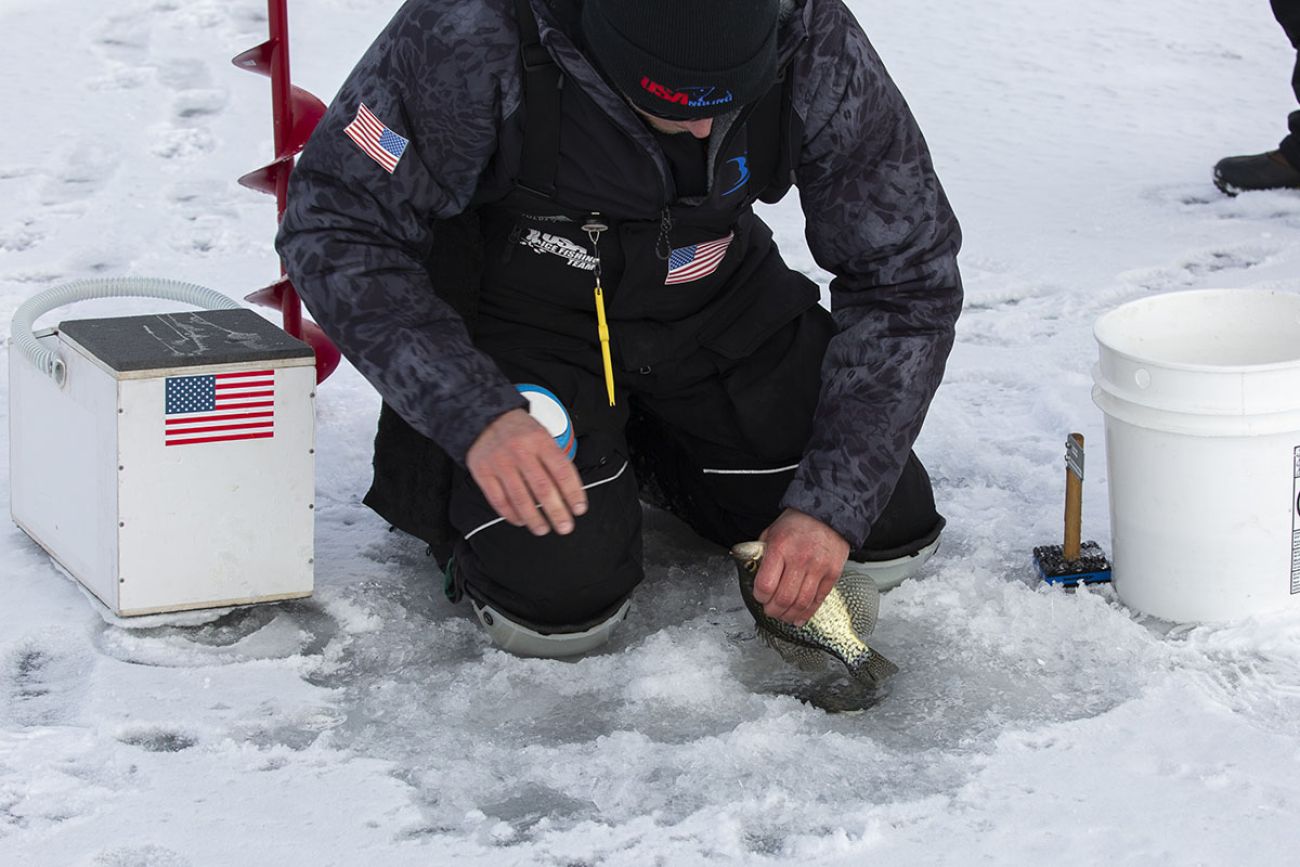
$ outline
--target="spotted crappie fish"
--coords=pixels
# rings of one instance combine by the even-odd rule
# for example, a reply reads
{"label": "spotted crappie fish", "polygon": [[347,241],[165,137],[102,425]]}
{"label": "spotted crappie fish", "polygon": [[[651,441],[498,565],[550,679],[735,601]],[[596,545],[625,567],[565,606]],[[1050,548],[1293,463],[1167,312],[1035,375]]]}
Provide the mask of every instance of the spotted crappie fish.
{"label": "spotted crappie fish", "polygon": [[854,679],[865,685],[874,687],[898,670],[894,664],[867,645],[865,639],[874,630],[879,608],[879,592],[873,579],[863,571],[848,568],[811,618],[801,627],[770,617],[753,595],[754,582],[765,548],[763,542],[745,542],[734,546],[730,552],[737,564],[742,598],[755,620],[759,635],[791,663],[806,668],[822,667],[829,656],[842,662]]}

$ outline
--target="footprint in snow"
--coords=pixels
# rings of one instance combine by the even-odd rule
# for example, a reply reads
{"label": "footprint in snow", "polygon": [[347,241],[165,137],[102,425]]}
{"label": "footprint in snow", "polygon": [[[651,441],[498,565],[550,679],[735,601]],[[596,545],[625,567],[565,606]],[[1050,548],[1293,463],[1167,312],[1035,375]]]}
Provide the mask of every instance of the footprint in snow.
{"label": "footprint in snow", "polygon": [[1226,202],[1228,197],[1216,189],[1211,182],[1211,170],[1207,165],[1204,182],[1162,185],[1150,187],[1142,191],[1141,196],[1145,200],[1164,205],[1180,205],[1190,209]]}
{"label": "footprint in snow", "polygon": [[1002,310],[1018,306],[1023,302],[1039,297],[1044,293],[1044,287],[1022,280],[1005,282],[987,289],[976,288],[968,292],[965,303],[965,311],[994,310]]}
{"label": "footprint in snow", "polygon": [[129,66],[143,66],[149,61],[151,32],[149,20],[144,12],[139,14],[110,17],[93,41],[94,47],[104,56],[110,59]]}
{"label": "footprint in snow", "polygon": [[1198,213],[1224,220],[1255,220],[1268,223],[1281,223],[1294,227],[1300,220],[1300,195],[1293,190],[1275,190],[1252,192],[1231,197],[1216,189],[1210,180],[1210,166],[1206,167],[1205,182],[1151,187],[1141,193],[1142,198],[1160,205],[1175,205],[1184,213]]}
{"label": "footprint in snow", "polygon": [[35,220],[25,219],[18,224],[0,229],[0,253],[12,253],[23,252],[36,246],[44,237],[42,232],[35,227]]}
{"label": "footprint in snow", "polygon": [[146,845],[142,846],[132,846],[112,847],[101,850],[91,863],[91,867],[190,867],[191,862],[175,851],[159,845]]}
{"label": "footprint in snow", "polygon": [[94,197],[106,186],[119,167],[121,159],[117,151],[104,143],[85,141],[74,145],[53,155],[54,173],[48,176],[41,189],[39,200],[40,206],[51,207],[75,204]]}
{"label": "footprint in snow", "polygon": [[181,127],[161,129],[155,133],[153,145],[150,150],[157,157],[169,160],[193,159],[213,152],[217,146],[216,138],[207,130],[202,128]]}
{"label": "footprint in snow", "polygon": [[1245,271],[1265,263],[1279,252],[1275,246],[1245,245],[1230,249],[1214,248],[1193,254],[1175,265],[1130,271],[1120,275],[1120,279],[1124,284],[1146,291],[1164,291],[1194,286],[1205,276],[1227,272]]}
{"label": "footprint in snow", "polygon": [[22,643],[0,658],[0,717],[20,727],[52,726],[72,723],[82,699],[93,662],[88,654],[52,641],[31,640]]}
{"label": "footprint in snow", "polygon": [[118,735],[117,740],[124,744],[135,746],[150,752],[181,752],[198,744],[198,738],[188,733],[159,728],[130,729]]}
{"label": "footprint in snow", "polygon": [[1189,261],[1184,265],[1184,269],[1195,276],[1229,270],[1243,270],[1258,266],[1277,250],[1270,248],[1257,248],[1246,250],[1219,250],[1209,251]]}
{"label": "footprint in snow", "polygon": [[208,65],[200,60],[189,58],[176,58],[163,61],[156,66],[156,76],[159,83],[171,90],[180,91],[209,88],[211,81],[211,76]]}
{"label": "footprint in snow", "polygon": [[228,99],[226,91],[218,89],[189,89],[178,92],[174,102],[174,108],[175,116],[180,120],[191,120],[216,115],[225,109]]}

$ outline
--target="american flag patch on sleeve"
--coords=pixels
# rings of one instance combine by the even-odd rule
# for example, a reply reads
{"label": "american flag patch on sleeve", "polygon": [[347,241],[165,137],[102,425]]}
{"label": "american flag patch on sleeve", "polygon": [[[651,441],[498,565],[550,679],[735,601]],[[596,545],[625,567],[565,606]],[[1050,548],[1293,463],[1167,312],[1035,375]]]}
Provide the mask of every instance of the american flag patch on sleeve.
{"label": "american flag patch on sleeve", "polygon": [[405,150],[409,144],[409,140],[394,132],[376,117],[364,104],[360,104],[356,117],[343,131],[369,156],[389,173],[393,173]]}
{"label": "american flag patch on sleeve", "polygon": [[672,249],[668,261],[669,267],[664,285],[680,284],[697,280],[714,273],[725,256],[735,233],[714,241]]}

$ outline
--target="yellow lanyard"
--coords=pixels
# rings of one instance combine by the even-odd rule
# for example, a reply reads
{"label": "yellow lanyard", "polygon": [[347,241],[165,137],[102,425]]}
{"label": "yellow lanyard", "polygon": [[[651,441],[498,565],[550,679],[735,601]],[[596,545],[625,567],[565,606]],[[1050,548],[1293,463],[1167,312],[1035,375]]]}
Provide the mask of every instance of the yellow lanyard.
{"label": "yellow lanyard", "polygon": [[610,407],[615,406],[615,390],[610,348],[610,335],[605,312],[603,291],[598,278],[594,292],[599,337],[608,396]]}
{"label": "yellow lanyard", "polygon": [[599,214],[594,214],[583,227],[592,242],[593,255],[595,259],[595,282],[594,297],[603,367],[609,403],[610,407],[615,406],[615,388],[610,346],[610,335],[604,303],[604,295],[601,283],[601,269],[598,245],[600,234],[609,227],[598,219]]}

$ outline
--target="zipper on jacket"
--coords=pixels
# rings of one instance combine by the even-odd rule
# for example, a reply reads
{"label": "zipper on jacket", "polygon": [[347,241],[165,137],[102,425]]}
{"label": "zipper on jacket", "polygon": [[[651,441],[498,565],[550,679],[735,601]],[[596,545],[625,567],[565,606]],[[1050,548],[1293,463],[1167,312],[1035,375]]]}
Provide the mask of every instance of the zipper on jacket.
{"label": "zipper on jacket", "polygon": [[670,234],[673,224],[669,206],[665,205],[660,214],[660,223],[655,252],[658,258],[663,261],[669,260],[672,252]]}

